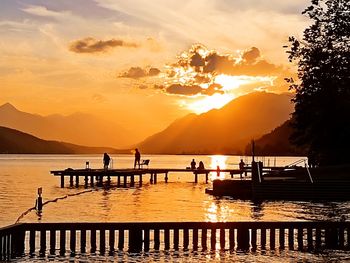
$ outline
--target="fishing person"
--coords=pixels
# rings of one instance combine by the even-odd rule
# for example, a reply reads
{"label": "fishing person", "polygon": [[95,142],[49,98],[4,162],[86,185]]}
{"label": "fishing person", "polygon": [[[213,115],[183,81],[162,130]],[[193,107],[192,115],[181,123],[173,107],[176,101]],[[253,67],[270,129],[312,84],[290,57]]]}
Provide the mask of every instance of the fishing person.
{"label": "fishing person", "polygon": [[135,152],[134,166],[134,170],[136,168],[136,164],[138,164],[138,168],[140,169],[140,165],[141,155],[138,149],[136,147]]}

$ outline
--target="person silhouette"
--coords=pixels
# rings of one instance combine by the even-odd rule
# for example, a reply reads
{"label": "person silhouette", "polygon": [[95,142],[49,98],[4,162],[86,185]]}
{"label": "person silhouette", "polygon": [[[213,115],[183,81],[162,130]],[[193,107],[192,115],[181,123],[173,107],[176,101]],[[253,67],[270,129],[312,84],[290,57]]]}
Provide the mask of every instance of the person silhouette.
{"label": "person silhouette", "polygon": [[140,168],[140,163],[141,155],[138,149],[136,147],[135,152],[135,156],[134,165],[134,169],[136,168],[136,164],[138,164],[138,168]]}
{"label": "person silhouette", "polygon": [[243,159],[241,159],[239,164],[240,176],[241,180],[242,178],[242,177],[245,167],[245,162],[244,164]]}
{"label": "person silhouette", "polygon": [[204,170],[205,169],[204,164],[201,160],[199,163],[198,170]]}
{"label": "person silhouette", "polygon": [[104,153],[103,162],[105,171],[106,169],[107,171],[110,161],[110,156],[106,153]]}
{"label": "person silhouette", "polygon": [[192,171],[194,169],[196,169],[196,164],[195,159],[192,159],[191,163],[191,167]]}

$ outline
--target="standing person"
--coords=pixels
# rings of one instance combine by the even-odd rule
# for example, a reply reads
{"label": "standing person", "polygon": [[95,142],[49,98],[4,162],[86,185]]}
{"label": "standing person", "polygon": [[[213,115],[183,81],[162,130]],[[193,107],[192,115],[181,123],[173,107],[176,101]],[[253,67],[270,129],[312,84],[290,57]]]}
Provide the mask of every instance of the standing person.
{"label": "standing person", "polygon": [[141,155],[137,148],[135,150],[135,156],[134,165],[134,169],[136,168],[136,164],[138,164],[138,168],[140,168],[140,163]]}
{"label": "standing person", "polygon": [[106,169],[107,171],[110,161],[110,156],[106,153],[104,153],[103,162],[105,171]]}
{"label": "standing person", "polygon": [[191,164],[191,168],[192,170],[196,169],[196,164],[195,159],[192,159]]}
{"label": "standing person", "polygon": [[242,179],[242,175],[245,167],[245,162],[244,164],[243,159],[241,159],[239,165],[240,174],[240,178]]}

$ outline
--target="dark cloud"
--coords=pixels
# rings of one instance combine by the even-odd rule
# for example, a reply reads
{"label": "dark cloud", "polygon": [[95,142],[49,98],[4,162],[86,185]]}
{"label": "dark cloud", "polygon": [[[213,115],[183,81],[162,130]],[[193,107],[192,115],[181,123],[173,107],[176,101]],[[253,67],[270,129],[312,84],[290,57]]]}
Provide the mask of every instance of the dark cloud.
{"label": "dark cloud", "polygon": [[224,94],[223,93],[222,88],[223,88],[220,84],[214,83],[213,83],[208,86],[208,88],[204,88],[198,85],[194,84],[185,85],[183,84],[172,84],[168,86],[160,85],[154,85],[154,88],[163,90],[165,92],[171,94],[182,95],[191,96],[199,94],[204,95],[211,96],[216,93]]}
{"label": "dark cloud", "polygon": [[165,90],[167,93],[180,95],[185,95],[189,96],[198,94],[202,92],[203,88],[198,85],[187,85],[177,84],[173,84],[165,88]]}
{"label": "dark cloud", "polygon": [[101,53],[106,52],[113,48],[120,47],[129,47],[134,48],[139,46],[135,43],[132,43],[126,42],[123,40],[118,39],[102,40],[98,40],[94,38],[90,37],[83,39],[74,41],[70,44],[69,49],[71,51],[77,53]]}
{"label": "dark cloud", "polygon": [[260,56],[260,50],[258,48],[254,47],[252,47],[252,48],[248,50],[243,53],[242,58],[244,60],[248,63],[251,64],[255,62],[256,62],[256,61]]}
{"label": "dark cloud", "polygon": [[161,71],[157,68],[151,67],[153,68],[148,69],[144,69],[140,67],[131,67],[129,70],[119,75],[121,76],[118,77],[137,79],[145,77],[150,77],[157,76]]}

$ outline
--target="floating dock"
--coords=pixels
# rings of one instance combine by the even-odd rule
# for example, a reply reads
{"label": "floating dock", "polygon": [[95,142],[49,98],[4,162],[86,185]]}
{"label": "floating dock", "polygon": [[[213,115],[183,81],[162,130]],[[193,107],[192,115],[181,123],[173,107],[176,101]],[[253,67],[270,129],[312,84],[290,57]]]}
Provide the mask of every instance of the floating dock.
{"label": "floating dock", "polygon": [[252,175],[251,180],[240,181],[227,179],[225,180],[213,180],[213,189],[207,189],[206,192],[217,196],[231,196],[238,199],[273,200],[350,200],[350,166],[336,167],[326,167],[309,169],[301,167],[290,168],[286,168],[266,173],[262,168],[262,164],[252,163]]}
{"label": "floating dock", "polygon": [[[192,173],[194,177],[194,183],[198,183],[198,176],[201,175],[205,176],[205,182],[208,183],[209,179],[209,173],[215,172],[219,177],[221,173],[229,173],[232,179],[235,174],[240,174],[243,172],[238,169],[200,169],[202,170],[194,169],[161,168],[133,169],[92,169],[88,168],[84,169],[76,169],[68,168],[64,170],[57,170],[51,171],[52,175],[60,177],[60,185],[62,189],[65,185],[65,178],[68,177],[70,187],[79,186],[81,181],[84,181],[84,185],[85,187],[97,185],[102,185],[104,181],[108,183],[111,183],[112,178],[116,179],[118,187],[125,187],[129,186],[132,187],[136,184],[142,186],[144,176],[149,176],[149,180],[151,184],[157,184],[159,174],[160,175],[164,175],[164,182],[167,183],[169,178],[169,173]],[[249,167],[244,172],[250,172]]]}

